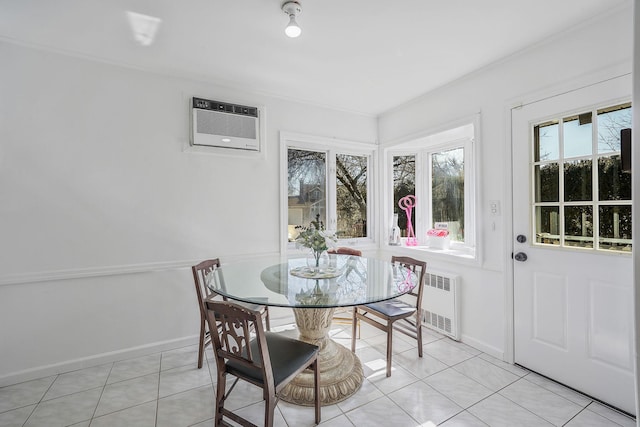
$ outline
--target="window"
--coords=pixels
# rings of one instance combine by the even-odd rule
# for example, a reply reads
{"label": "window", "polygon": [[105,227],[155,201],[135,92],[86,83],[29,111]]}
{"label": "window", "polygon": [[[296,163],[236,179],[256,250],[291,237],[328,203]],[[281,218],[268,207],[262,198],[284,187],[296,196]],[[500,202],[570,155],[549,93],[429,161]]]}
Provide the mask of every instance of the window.
{"label": "window", "polygon": [[464,147],[459,147],[430,153],[430,167],[431,175],[430,196],[432,204],[430,228],[434,228],[436,223],[446,223],[451,240],[455,241],[464,242]]}
{"label": "window", "polygon": [[320,221],[326,224],[327,219],[326,214],[326,153],[293,149],[288,149],[288,240],[292,242],[297,236],[296,226],[307,225],[319,215]]}
{"label": "window", "polygon": [[[393,212],[398,215],[398,225],[401,237],[407,237],[408,221],[407,216],[404,210],[400,208],[398,204],[400,199],[408,195],[415,195],[416,169],[416,155],[399,155],[392,157],[393,189]],[[415,214],[411,218],[412,227],[415,231]]]}
{"label": "window", "polygon": [[631,128],[632,110],[630,102],[619,105],[598,109],[544,122],[533,126],[533,155],[532,174],[534,187],[532,206],[534,210],[536,243],[543,245],[602,250],[630,252],[632,247],[631,221],[631,174],[622,172],[620,133],[621,129]]}
{"label": "window", "polygon": [[392,179],[391,187],[392,212],[398,215],[398,223],[402,237],[407,237],[408,223],[405,211],[398,206],[398,200],[408,195],[415,195],[416,199],[415,209],[411,216],[411,223],[418,241],[418,248],[424,249],[427,231],[438,226],[447,228],[452,244],[450,254],[475,257],[475,197],[474,156],[475,124],[470,124],[402,143],[387,149]]}
{"label": "window", "polygon": [[336,176],[337,186],[336,190],[337,224],[337,234],[338,238],[359,238],[368,236],[367,227],[367,211],[368,207],[367,198],[367,173],[369,161],[369,157],[360,155],[336,154]]}
{"label": "window", "polygon": [[286,153],[286,176],[287,204],[285,223],[287,232],[286,241],[292,243],[300,232],[295,226],[307,226],[318,215],[327,228],[336,231],[337,237],[352,245],[359,241],[373,240],[370,220],[372,211],[371,194],[371,173],[374,155],[374,145],[353,143],[341,141],[337,145],[336,140],[289,134],[282,134],[283,148]]}

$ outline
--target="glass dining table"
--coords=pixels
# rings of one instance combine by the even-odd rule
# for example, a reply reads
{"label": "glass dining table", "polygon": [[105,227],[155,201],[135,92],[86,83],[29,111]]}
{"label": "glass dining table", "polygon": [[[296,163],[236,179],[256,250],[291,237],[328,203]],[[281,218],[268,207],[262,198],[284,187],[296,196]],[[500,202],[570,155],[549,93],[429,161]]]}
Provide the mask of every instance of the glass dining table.
{"label": "glass dining table", "polygon": [[[235,301],[272,306],[292,308],[299,334],[299,339],[320,346],[319,361],[322,405],[329,405],[342,401],[355,393],[361,387],[364,377],[361,363],[356,354],[328,337],[334,311],[338,307],[347,307],[377,302],[401,296],[414,288],[417,282],[415,274],[405,267],[378,259],[344,255],[330,255],[328,264],[324,269],[308,268],[306,259],[289,259],[277,257],[258,257],[223,265],[212,275],[207,285],[214,292]],[[279,395],[282,400],[301,405],[313,406],[314,399],[313,376],[311,372],[302,372]]]}

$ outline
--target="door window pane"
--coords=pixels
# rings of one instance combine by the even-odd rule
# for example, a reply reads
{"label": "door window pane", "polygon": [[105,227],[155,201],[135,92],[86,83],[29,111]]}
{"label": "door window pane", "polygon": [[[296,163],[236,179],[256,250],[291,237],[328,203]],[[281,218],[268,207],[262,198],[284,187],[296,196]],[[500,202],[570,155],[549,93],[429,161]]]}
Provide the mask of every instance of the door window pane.
{"label": "door window pane", "polygon": [[570,161],[565,163],[564,174],[564,201],[588,201],[592,200],[592,160],[578,160],[576,161]]}
{"label": "door window pane", "polygon": [[600,249],[619,251],[631,251],[632,245],[632,210],[630,205],[623,205],[619,206],[599,206],[599,234],[600,238],[599,245]]}
{"label": "door window pane", "polygon": [[630,103],[620,105],[598,110],[598,153],[620,152],[620,130],[626,128],[632,128],[632,109]]}
{"label": "door window pane", "polygon": [[565,246],[569,246],[589,248],[593,248],[593,211],[592,206],[565,206],[564,212],[565,218],[564,228],[565,240]]}
{"label": "door window pane", "polygon": [[538,206],[536,209],[536,242],[544,244],[558,245],[560,244],[559,227],[560,222],[559,206]]}
{"label": "door window pane", "polygon": [[337,234],[338,238],[346,238],[367,237],[367,182],[368,156],[361,156],[338,154],[336,158],[337,204]]}
{"label": "door window pane", "polygon": [[289,149],[288,154],[288,241],[294,241],[300,231],[295,229],[296,226],[308,226],[318,213],[322,222],[326,224],[326,154],[321,152]]}
{"label": "door window pane", "polygon": [[[620,142],[620,130],[632,127],[632,114],[631,103],[624,103],[577,114],[533,126],[533,147],[535,160],[530,167],[534,183],[532,206],[535,218],[536,243],[614,251],[631,251],[631,225],[632,175],[621,171]],[[561,148],[557,154],[553,151],[558,140]]]}
{"label": "door window pane", "polygon": [[535,202],[559,202],[559,167],[558,163],[549,163],[551,164],[537,165],[535,167]]}
{"label": "door window pane", "polygon": [[534,126],[534,158],[536,162],[541,161],[557,160],[559,157],[559,125],[557,121],[553,121]]}
{"label": "door window pane", "polygon": [[431,154],[432,174],[432,186],[431,190],[432,210],[432,228],[435,222],[444,222],[448,223],[448,229],[451,240],[464,241],[464,148],[454,149]]}
{"label": "door window pane", "polygon": [[[408,195],[415,195],[416,165],[416,155],[407,155],[405,156],[393,156],[393,212],[398,215],[398,225],[401,231],[401,236],[406,238],[407,232],[407,217],[405,211],[398,206],[399,199]],[[415,222],[416,214],[411,216],[412,229],[416,230]]]}
{"label": "door window pane", "polygon": [[603,157],[598,159],[598,179],[599,183],[598,194],[599,200],[631,200],[631,174],[622,172],[621,159],[619,155]]}
{"label": "door window pane", "polygon": [[564,134],[563,138],[564,158],[587,156],[592,154],[592,143],[593,139],[592,128],[592,114],[589,112],[564,119],[563,124],[563,128]]}

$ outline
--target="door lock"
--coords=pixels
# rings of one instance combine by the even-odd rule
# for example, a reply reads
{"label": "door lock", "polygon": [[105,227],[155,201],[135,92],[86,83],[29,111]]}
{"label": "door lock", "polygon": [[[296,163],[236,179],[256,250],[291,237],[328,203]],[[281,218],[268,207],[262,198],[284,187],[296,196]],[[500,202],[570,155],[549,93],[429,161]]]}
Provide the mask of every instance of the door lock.
{"label": "door lock", "polygon": [[519,252],[515,254],[514,259],[517,261],[521,262],[525,262],[528,258],[525,252]]}
{"label": "door lock", "polygon": [[527,240],[526,236],[521,234],[516,237],[517,242],[521,243],[525,243]]}

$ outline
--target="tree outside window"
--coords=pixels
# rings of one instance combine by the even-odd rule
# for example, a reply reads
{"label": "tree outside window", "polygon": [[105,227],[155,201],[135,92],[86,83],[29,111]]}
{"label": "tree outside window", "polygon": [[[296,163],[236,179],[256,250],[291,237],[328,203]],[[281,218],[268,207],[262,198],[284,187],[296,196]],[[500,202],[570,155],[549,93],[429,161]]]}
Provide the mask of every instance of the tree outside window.
{"label": "tree outside window", "polygon": [[[393,213],[398,215],[398,227],[400,228],[402,237],[407,237],[407,216],[404,210],[399,207],[398,203],[400,199],[408,195],[415,195],[416,187],[416,155],[403,155],[401,156],[393,156]],[[416,226],[415,221],[415,214],[411,219],[413,229],[415,230]]]}
{"label": "tree outside window", "polygon": [[367,175],[368,157],[362,156],[339,154],[336,157],[337,203],[337,234],[338,238],[358,238],[367,236]]}
{"label": "tree outside window", "polygon": [[426,241],[426,233],[438,223],[446,223],[452,243],[456,250],[462,251],[464,256],[475,255],[475,223],[474,164],[474,150],[475,122],[398,145],[389,150],[389,158],[391,163],[393,212],[398,215],[398,225],[401,230],[401,236],[406,238],[407,218],[404,210],[398,207],[398,200],[408,195],[415,195],[416,205],[411,219],[419,244]]}
{"label": "tree outside window", "polygon": [[302,149],[289,147],[287,151],[288,223],[288,241],[292,242],[298,234],[297,226],[307,226],[319,213],[320,219],[327,228],[334,229],[339,239],[365,238],[369,236],[368,219],[370,207],[368,190],[371,155],[349,154],[330,149],[321,150]]}
{"label": "tree outside window", "polygon": [[[631,174],[622,172],[620,153],[620,130],[632,126],[632,110],[630,102],[582,113],[539,124],[533,127],[534,146],[534,162],[532,171],[534,182],[534,197],[533,202],[536,238],[536,243],[581,248],[620,251],[631,251],[632,243],[631,204]],[[597,129],[594,137],[594,125]],[[561,126],[564,132],[558,132]]]}
{"label": "tree outside window", "polygon": [[321,152],[288,149],[288,241],[294,241],[299,233],[295,226],[307,226],[318,214],[321,222],[326,223],[326,154]]}

